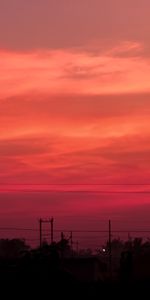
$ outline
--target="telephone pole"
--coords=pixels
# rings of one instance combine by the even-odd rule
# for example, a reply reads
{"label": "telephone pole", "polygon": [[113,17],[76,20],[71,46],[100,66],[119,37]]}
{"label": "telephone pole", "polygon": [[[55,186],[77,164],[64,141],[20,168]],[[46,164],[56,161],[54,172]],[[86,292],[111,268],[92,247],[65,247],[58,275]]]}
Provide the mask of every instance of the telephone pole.
{"label": "telephone pole", "polygon": [[70,239],[71,251],[73,250],[73,239],[72,230],[70,233]]}
{"label": "telephone pole", "polygon": [[73,256],[73,235],[71,230],[70,235],[70,243],[71,253],[72,258]]}
{"label": "telephone pole", "polygon": [[39,228],[40,242],[40,249],[42,246],[42,219],[40,217],[39,222]]}
{"label": "telephone pole", "polygon": [[54,239],[54,218],[52,217],[50,221],[51,227],[51,245],[53,243]]}
{"label": "telephone pole", "polygon": [[111,224],[111,220],[109,220],[109,267],[110,279],[112,279],[112,231]]}

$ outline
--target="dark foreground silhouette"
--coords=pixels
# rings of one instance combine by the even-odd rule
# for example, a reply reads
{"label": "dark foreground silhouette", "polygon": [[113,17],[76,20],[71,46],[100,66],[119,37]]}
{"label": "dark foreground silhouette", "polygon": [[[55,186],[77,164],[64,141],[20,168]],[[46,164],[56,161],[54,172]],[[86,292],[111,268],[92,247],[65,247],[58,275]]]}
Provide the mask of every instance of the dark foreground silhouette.
{"label": "dark foreground silhouette", "polygon": [[62,298],[69,299],[82,297],[84,299],[101,299],[108,296],[121,298],[139,295],[149,294],[150,278],[150,252],[143,250],[139,252],[139,247],[136,256],[131,249],[124,249],[120,253],[118,269],[112,268],[111,273],[107,261],[107,257],[101,257],[85,255],[77,256],[70,248],[66,240],[50,245],[45,244],[40,248],[33,250],[26,246],[25,243],[17,240],[0,240],[0,287],[1,291],[5,296],[9,294],[20,299],[24,297],[28,299],[32,294],[34,298],[41,295],[50,299]]}

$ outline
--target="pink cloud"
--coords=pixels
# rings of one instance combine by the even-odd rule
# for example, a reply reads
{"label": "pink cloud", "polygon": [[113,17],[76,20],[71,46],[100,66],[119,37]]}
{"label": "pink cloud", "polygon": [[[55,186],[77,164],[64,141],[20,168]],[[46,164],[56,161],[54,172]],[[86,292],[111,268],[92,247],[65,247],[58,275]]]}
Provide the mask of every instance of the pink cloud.
{"label": "pink cloud", "polygon": [[[141,48],[140,44],[133,42],[126,42],[121,45],[117,45],[116,47],[106,51],[94,54],[80,49],[73,50],[67,49],[34,51],[26,53],[5,51],[1,51],[0,60],[1,67],[0,72],[1,98],[31,92],[37,93],[62,94],[72,93],[77,94],[89,94],[91,95],[100,94],[148,92],[150,90],[149,81],[150,72],[149,63],[149,58],[142,56],[136,54],[136,50]],[[124,55],[119,55],[122,51]]]}
{"label": "pink cloud", "polygon": [[[150,145],[149,141],[150,131],[149,119],[150,113],[150,69],[149,48],[150,42],[148,29],[149,25],[149,13],[150,3],[146,0],[141,1],[99,0],[54,1],[48,0],[33,0],[28,1],[18,0],[11,1],[5,0],[0,3],[0,118],[0,184],[7,183],[9,191],[2,185],[0,194],[1,198],[0,205],[1,219],[16,224],[21,222],[25,224],[32,223],[32,219],[40,215],[46,216],[52,213],[66,224],[65,218],[69,218],[71,225],[76,225],[76,216],[78,216],[79,223],[82,227],[82,216],[86,218],[85,227],[89,225],[88,219],[91,214],[96,224],[100,218],[124,218],[128,212],[132,220],[134,210],[137,214],[136,219],[138,223],[141,208],[142,219],[150,209],[149,202],[149,194],[125,193],[96,193],[97,186],[81,186],[82,183],[149,183],[150,177]],[[146,193],[150,186],[141,186],[127,187],[117,186],[118,191],[133,192],[133,188],[139,193],[143,188]],[[25,183],[42,184],[37,192],[37,186],[32,185],[30,194]],[[59,187],[58,183],[71,184],[79,182],[80,186]],[[56,185],[47,193],[45,184],[52,183]],[[12,187],[18,190],[11,191]]]}

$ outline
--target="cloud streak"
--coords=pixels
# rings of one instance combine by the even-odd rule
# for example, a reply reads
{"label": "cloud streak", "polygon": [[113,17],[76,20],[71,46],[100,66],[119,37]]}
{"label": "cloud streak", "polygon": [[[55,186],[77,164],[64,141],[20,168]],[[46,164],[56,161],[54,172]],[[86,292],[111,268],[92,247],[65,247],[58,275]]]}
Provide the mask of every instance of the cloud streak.
{"label": "cloud streak", "polygon": [[121,93],[150,92],[149,79],[150,73],[149,58],[142,55],[137,55],[136,50],[142,47],[140,44],[133,42],[126,42],[111,49],[98,53],[94,53],[79,49],[49,50],[34,51],[26,53],[19,52],[1,51],[0,60],[0,78],[1,90],[0,97],[4,98],[15,95],[23,94],[31,92],[35,93],[62,94],[73,94],[83,95],[87,94],[91,95]]}
{"label": "cloud streak", "polygon": [[[76,49],[42,50],[38,51],[22,52],[1,51],[0,62],[0,82],[1,86],[0,101],[0,183],[15,184],[47,184],[52,183],[57,185],[48,200],[46,194],[39,193],[38,200],[35,204],[33,195],[29,197],[30,204],[24,200],[22,210],[16,200],[16,194],[9,192],[1,193],[3,199],[10,201],[10,195],[15,209],[10,208],[16,215],[20,212],[31,210],[31,215],[38,214],[43,204],[43,215],[47,209],[52,209],[56,216],[80,213],[87,215],[91,210],[94,216],[98,209],[105,213],[122,212],[123,207],[129,208],[142,205],[149,205],[148,195],[133,195],[96,194],[96,187],[91,191],[86,190],[82,192],[78,185],[72,192],[64,190],[61,196],[57,184],[90,183],[149,183],[150,177],[150,163],[149,159],[150,149],[149,137],[150,133],[149,117],[150,113],[150,88],[149,79],[150,75],[149,58],[143,54],[143,44],[134,42],[126,42],[100,51],[90,49],[86,51],[80,48]],[[59,206],[63,212],[57,211]],[[86,212],[84,201],[86,197]]]}

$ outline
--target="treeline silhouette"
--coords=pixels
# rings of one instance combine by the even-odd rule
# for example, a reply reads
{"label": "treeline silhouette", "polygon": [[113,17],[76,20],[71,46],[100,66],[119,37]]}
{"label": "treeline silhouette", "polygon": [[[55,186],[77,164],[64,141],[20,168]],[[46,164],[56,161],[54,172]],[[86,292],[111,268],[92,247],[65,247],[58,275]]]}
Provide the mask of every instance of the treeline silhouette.
{"label": "treeline silhouette", "polygon": [[[111,254],[110,251],[110,245],[108,241],[102,248],[96,249],[94,255],[91,249],[82,249],[77,252],[69,245],[69,240],[62,236],[60,241],[49,244],[45,242],[39,247],[33,249],[26,244],[25,240],[19,239],[0,239],[0,282],[10,286],[13,282],[13,287],[23,286],[26,291],[29,286],[37,292],[44,289],[44,291],[50,290],[56,293],[61,291],[62,295],[69,293],[69,289],[78,294],[91,295],[92,299],[102,293],[116,292],[120,288],[127,289],[127,287],[134,287],[136,291],[140,288],[144,287],[144,291],[149,287],[150,281],[150,240],[145,241],[141,238],[128,239],[126,242],[120,239],[113,239],[111,242]],[[110,263],[110,256],[111,258],[111,266]]]}

